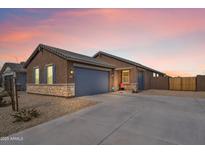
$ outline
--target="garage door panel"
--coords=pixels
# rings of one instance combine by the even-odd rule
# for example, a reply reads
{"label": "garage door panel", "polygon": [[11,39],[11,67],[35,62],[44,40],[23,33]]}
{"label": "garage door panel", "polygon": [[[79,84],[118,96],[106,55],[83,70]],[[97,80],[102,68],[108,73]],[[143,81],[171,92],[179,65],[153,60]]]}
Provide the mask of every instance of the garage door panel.
{"label": "garage door panel", "polygon": [[105,93],[109,91],[109,72],[105,71],[103,71],[91,69],[76,67],[75,70],[75,82],[76,96],[92,95],[94,94]]}

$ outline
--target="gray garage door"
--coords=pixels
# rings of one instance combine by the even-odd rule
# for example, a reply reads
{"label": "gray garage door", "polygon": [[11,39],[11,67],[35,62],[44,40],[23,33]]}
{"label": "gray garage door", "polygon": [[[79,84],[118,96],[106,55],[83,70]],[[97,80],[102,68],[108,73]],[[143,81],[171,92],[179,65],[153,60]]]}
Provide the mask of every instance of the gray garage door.
{"label": "gray garage door", "polygon": [[76,67],[75,68],[75,95],[77,96],[92,95],[101,93],[105,93],[109,91],[109,72],[105,71],[103,71],[91,69]]}

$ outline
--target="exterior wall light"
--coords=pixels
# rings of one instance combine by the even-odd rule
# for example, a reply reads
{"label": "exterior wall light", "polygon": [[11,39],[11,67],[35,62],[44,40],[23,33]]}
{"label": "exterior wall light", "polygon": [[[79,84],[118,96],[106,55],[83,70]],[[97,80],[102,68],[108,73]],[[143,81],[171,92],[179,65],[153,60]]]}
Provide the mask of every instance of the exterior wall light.
{"label": "exterior wall light", "polygon": [[74,74],[74,71],[72,70],[71,69],[70,74]]}

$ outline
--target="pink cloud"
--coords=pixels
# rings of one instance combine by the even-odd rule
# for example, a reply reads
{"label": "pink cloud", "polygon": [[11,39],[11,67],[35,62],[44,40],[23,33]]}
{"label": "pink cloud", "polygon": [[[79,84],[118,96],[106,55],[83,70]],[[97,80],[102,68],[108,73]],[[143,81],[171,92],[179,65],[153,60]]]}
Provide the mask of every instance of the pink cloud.
{"label": "pink cloud", "polygon": [[17,42],[24,41],[28,40],[27,41],[32,39],[32,38],[40,35],[40,32],[36,31],[38,32],[34,31],[26,31],[28,32],[22,31],[15,31],[10,33],[2,35],[1,34],[0,41],[1,42],[10,42],[8,43],[13,42]]}
{"label": "pink cloud", "polygon": [[169,76],[174,77],[179,77],[177,76],[184,77],[191,77],[194,75],[191,73],[180,71],[167,70],[163,71]]}
{"label": "pink cloud", "polygon": [[194,45],[188,47],[190,48],[183,48],[185,49],[178,51],[180,52],[168,52],[164,51],[164,53],[158,54],[152,54],[140,52],[133,54],[132,59],[135,61],[140,62],[140,63],[165,72],[172,76],[193,76],[199,74],[205,74],[204,69],[205,71],[205,67],[204,59],[205,55],[204,48],[205,50],[204,44],[196,44]]}
{"label": "pink cloud", "polygon": [[[205,22],[205,20],[201,20],[201,16],[197,15],[191,17],[191,21],[189,16],[186,15],[188,14],[192,14],[193,10],[188,11],[184,10],[172,10],[173,14],[169,12],[171,10],[161,9],[107,9],[91,9],[93,10],[81,11],[73,13],[66,12],[61,12],[61,16],[72,16],[83,17],[92,16],[96,17],[95,20],[100,21],[106,25],[113,24],[116,26],[115,23],[117,24],[120,23],[126,26],[134,28],[134,27],[141,28],[146,28],[145,30],[149,31],[149,32],[157,34],[161,36],[168,37],[178,36],[184,34],[188,32],[192,32],[202,30],[204,30]],[[96,18],[100,17],[99,20]]]}
{"label": "pink cloud", "polygon": [[[71,10],[56,11],[52,15],[45,19],[34,19],[28,16],[21,17],[16,15],[12,15],[10,20],[0,23],[0,59],[9,60],[15,60],[14,56],[18,56],[22,60],[27,58],[35,48],[38,43],[44,43],[82,53],[90,54],[95,52],[97,50],[115,50],[126,56],[141,63],[163,71],[174,69],[187,69],[185,65],[201,65],[205,47],[198,43],[192,43],[196,45],[187,44],[176,54],[169,49],[169,50],[164,47],[164,52],[158,53],[157,49],[148,48],[152,45],[154,46],[157,41],[168,39],[175,39],[189,35],[191,33],[204,31],[205,23],[204,16],[193,12],[196,10],[183,10],[149,9],[69,9]],[[35,14],[38,10],[33,9],[28,11]],[[186,58],[182,59],[186,54]],[[8,52],[10,54],[4,54]]]}

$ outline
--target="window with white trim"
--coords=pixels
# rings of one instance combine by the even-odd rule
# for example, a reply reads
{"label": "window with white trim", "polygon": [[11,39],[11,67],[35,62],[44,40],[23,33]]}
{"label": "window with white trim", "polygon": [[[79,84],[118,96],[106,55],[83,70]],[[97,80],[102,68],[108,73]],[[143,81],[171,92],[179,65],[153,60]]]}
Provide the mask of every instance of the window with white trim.
{"label": "window with white trim", "polygon": [[34,75],[35,83],[35,84],[39,84],[40,82],[40,72],[39,68],[35,68],[34,70],[35,74],[34,73],[35,77]]}
{"label": "window with white trim", "polygon": [[47,84],[53,84],[53,65],[49,65],[51,66],[47,66]]}
{"label": "window with white trim", "polygon": [[122,73],[122,83],[129,83],[130,73],[130,71],[128,70],[123,70]]}

